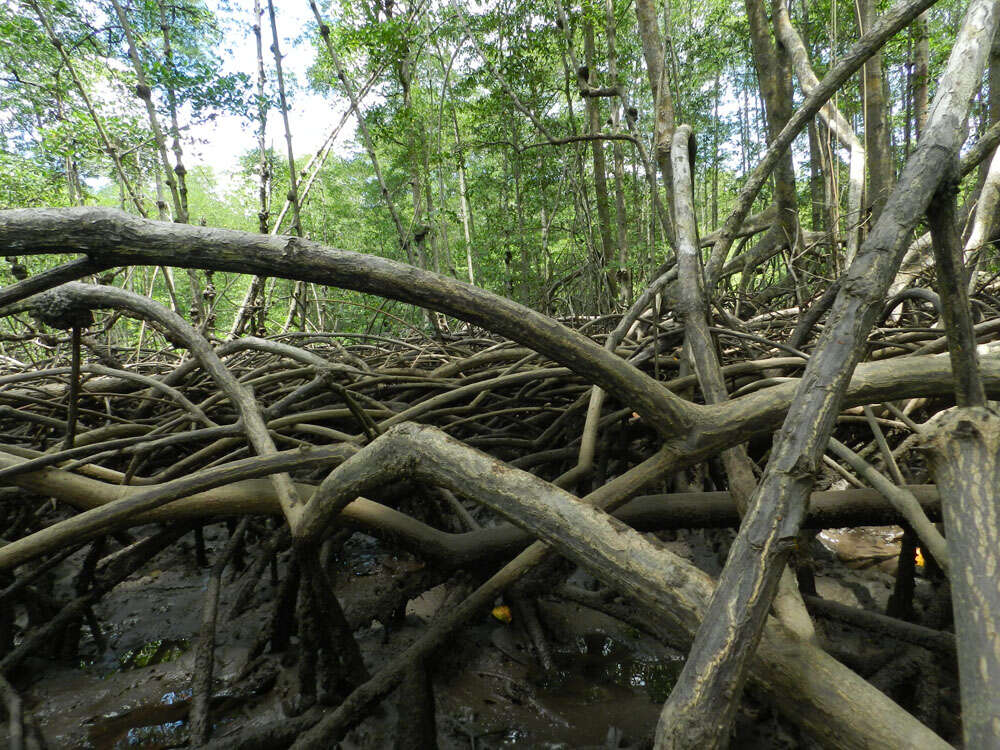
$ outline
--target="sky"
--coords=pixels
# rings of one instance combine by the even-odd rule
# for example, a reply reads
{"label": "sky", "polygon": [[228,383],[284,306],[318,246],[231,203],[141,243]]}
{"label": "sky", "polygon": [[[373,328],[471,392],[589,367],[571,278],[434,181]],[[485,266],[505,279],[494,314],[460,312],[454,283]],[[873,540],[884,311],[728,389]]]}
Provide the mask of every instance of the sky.
{"label": "sky", "polygon": [[[296,81],[289,104],[289,119],[297,168],[304,167],[307,157],[319,148],[348,107],[348,100],[336,101],[311,91],[306,84],[308,68],[315,53],[307,34],[315,20],[306,0],[285,0],[275,4],[283,68],[286,79]],[[223,177],[236,171],[241,154],[256,147],[256,125],[232,114],[220,114],[214,121],[199,125],[196,134],[201,142],[190,145],[192,153]],[[235,0],[228,9],[218,0],[210,0],[220,17],[226,19],[225,36],[224,73],[244,72],[256,84],[256,44],[251,26],[253,13],[251,0]],[[279,109],[275,108],[268,114],[267,143],[284,156],[286,150],[284,127]],[[273,81],[274,61],[270,51],[271,31],[266,10],[262,18],[265,69]],[[353,141],[355,131],[353,121],[348,121],[338,136],[336,150],[343,153]]]}

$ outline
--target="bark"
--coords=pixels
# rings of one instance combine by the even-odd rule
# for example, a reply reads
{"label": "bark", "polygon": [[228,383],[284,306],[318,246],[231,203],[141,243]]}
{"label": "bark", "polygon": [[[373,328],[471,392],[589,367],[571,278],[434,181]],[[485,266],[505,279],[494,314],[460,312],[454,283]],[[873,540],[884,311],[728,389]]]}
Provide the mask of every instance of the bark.
{"label": "bark", "polygon": [[[852,263],[858,247],[858,227],[860,220],[864,181],[865,149],[853,131],[849,122],[833,104],[829,102],[820,107],[819,113],[828,130],[844,148],[849,149],[849,182],[846,219],[848,231],[847,253],[846,264]],[[792,25],[785,3],[780,1],[773,3],[773,23],[777,39],[788,52],[797,78],[803,91],[808,97],[821,85],[809,62],[807,50],[801,38]],[[828,168],[834,168],[831,163]]]}
{"label": "bark", "polygon": [[213,683],[215,635],[218,616],[218,606],[222,585],[222,574],[226,566],[241,542],[249,521],[249,517],[244,517],[215,561],[209,574],[200,623],[200,634],[196,652],[192,684],[191,712],[189,717],[191,737],[195,746],[204,745],[212,729],[209,720]]}
{"label": "bark", "polygon": [[964,253],[958,228],[956,199],[957,185],[954,181],[957,171],[953,164],[951,168],[944,167],[945,178],[927,212],[936,264],[941,317],[947,330],[948,349],[955,378],[956,403],[960,406],[984,406],[986,401],[984,387],[979,372],[976,341],[968,295],[968,284],[963,257]]}
{"label": "bark", "polygon": [[[677,308],[684,321],[686,345],[706,403],[715,404],[726,402],[728,396],[715,342],[709,330],[708,308],[697,238],[693,199],[692,161],[696,150],[689,126],[683,125],[675,132],[672,160],[677,238],[678,276],[681,297]],[[751,462],[743,445],[724,452],[723,459],[732,492],[736,498],[738,508],[744,513],[755,483]]]}
{"label": "bark", "polygon": [[[156,523],[185,522],[240,515],[281,515],[281,508],[271,483],[260,478],[283,471],[336,466],[356,451],[348,445],[312,450],[308,456],[296,450],[280,452],[270,459],[256,457],[235,461],[223,468],[203,470],[184,478],[147,487],[124,486],[54,468],[20,471],[28,462],[0,447],[0,470],[5,473],[4,481],[37,494],[48,495],[81,511],[104,508],[119,500],[130,500],[142,494],[152,509],[140,510],[123,506],[94,533]],[[510,524],[464,533],[446,533],[374,500],[358,497],[344,508],[341,518],[345,524],[397,544],[444,569],[479,564],[512,555],[530,544],[533,536]],[[615,512],[615,516],[636,529],[733,528],[740,524],[735,502],[727,491],[638,496]],[[812,529],[898,523],[902,516],[877,491],[864,489],[813,492],[805,525]],[[918,485],[902,488],[919,502],[923,513],[936,522],[941,518],[940,499],[936,485]],[[312,496],[316,486],[296,483],[296,493],[306,502]],[[31,554],[48,552],[51,543],[37,538]],[[9,469],[18,469],[16,475],[7,475]],[[51,549],[65,545],[60,539]]]}
{"label": "bark", "polygon": [[511,122],[511,131],[514,145],[510,157],[510,162],[514,187],[514,212],[516,232],[516,244],[520,277],[518,286],[520,301],[527,306],[531,306],[531,266],[529,250],[530,244],[528,240],[524,217],[524,180],[521,167],[523,151],[520,145],[520,138],[519,129],[516,123]]}
{"label": "bark", "polygon": [[458,177],[460,208],[469,284],[475,285],[475,278],[472,251],[472,233],[473,221],[467,193],[465,169],[465,158],[457,119],[457,115],[453,109],[452,114],[456,143],[456,162]]}
{"label": "bark", "polygon": [[[295,165],[294,152],[288,114],[288,106],[285,89],[278,32],[276,22],[276,16],[272,0],[268,0],[268,12],[272,34],[271,50],[275,61],[275,69],[279,95],[280,108],[283,122],[288,164],[289,186],[287,197],[292,207],[292,222],[291,233],[296,236],[302,236],[302,232],[298,185],[299,176]],[[298,315],[301,330],[305,330],[307,314],[305,302],[305,289],[302,282],[298,281],[293,286],[286,319],[281,332],[286,332],[294,323]]]}
{"label": "bark", "polygon": [[1000,606],[1000,587],[996,573],[1000,546],[1000,498],[997,493],[1000,470],[1000,420],[994,412],[981,407],[958,408],[942,418],[928,439],[936,482],[949,499],[944,508],[945,528],[951,560],[959,574],[952,576],[952,597],[958,653],[963,731],[966,748],[997,747],[1000,743],[1000,694],[996,687],[1000,678],[1000,624],[996,621]]}
{"label": "bark", "polygon": [[[632,301],[632,284],[628,267],[627,220],[624,189],[624,158],[621,142],[616,140],[612,144],[616,216],[615,226],[616,230],[617,260],[616,280],[619,291],[618,305],[624,310]],[[613,0],[605,0],[605,23],[607,46],[608,72],[611,84],[611,89],[617,93],[624,91],[618,73],[615,8]],[[621,93],[618,98],[622,101],[611,100],[611,124],[613,132],[618,133],[621,127],[621,109],[628,106],[626,97]]]}
{"label": "bark", "polygon": [[[901,269],[890,288],[889,297],[893,296],[909,285],[922,270],[930,264],[932,257],[930,235],[926,233],[911,244],[901,265]],[[980,138],[961,158],[959,165],[959,175],[965,177],[986,159],[987,159],[1000,142],[1000,122],[990,127]],[[992,200],[988,186],[984,184],[984,192],[983,199],[987,202]],[[962,208],[963,215],[967,213],[970,208],[968,200]],[[974,227],[969,239],[970,244],[976,231]],[[973,246],[967,243],[967,249],[971,250]]]}
{"label": "bark", "polygon": [[[681,298],[678,309],[685,323],[685,349],[689,351],[706,403],[721,403],[728,398],[715,344],[708,327],[707,310],[693,207],[691,167],[695,150],[689,126],[681,126],[674,136],[673,163],[675,210],[679,277]],[[672,692],[660,715],[656,735],[656,748],[727,746],[731,727],[724,719],[716,720],[710,712],[717,710],[717,705],[685,686]],[[745,514],[756,482],[751,462],[744,446],[740,445],[724,451],[722,457],[730,488],[741,514]],[[780,597],[779,615],[807,637],[811,634],[811,624],[800,599],[795,595],[791,577],[786,576],[786,585]]]}
{"label": "bark", "polygon": [[913,33],[917,40],[914,49],[913,88],[913,106],[916,129],[918,139],[925,129],[928,111],[929,95],[929,38],[927,24],[927,13],[918,17],[913,26]]}
{"label": "bark", "polygon": [[35,245],[37,251],[73,247],[108,265],[142,264],[144,254],[160,255],[168,247],[172,265],[272,275],[361,290],[433,308],[522,342],[528,340],[533,348],[579,371],[594,374],[593,382],[610,388],[665,432],[682,431],[693,414],[692,406],[663,388],[660,384],[582,336],[541,314],[467,284],[378,257],[330,249],[313,242],[290,237],[269,237],[252,233],[168,224],[130,217],[114,209],[79,208],[0,212],[0,245]]}
{"label": "bark", "polygon": [[[863,87],[865,122],[865,139],[868,162],[867,206],[872,226],[877,221],[887,201],[894,182],[894,172],[887,112],[884,90],[881,52],[877,52],[864,64]],[[860,13],[860,26],[864,34],[873,26],[876,15],[876,0],[861,0],[859,7]]]}
{"label": "bark", "polygon": [[[259,202],[258,223],[260,234],[267,234],[270,229],[270,194],[272,175],[267,153],[266,138],[267,114],[270,106],[265,94],[266,71],[264,67],[261,22],[263,11],[260,0],[254,0],[253,19],[252,27],[254,32],[256,48],[257,76],[256,97],[258,125],[257,137],[259,181],[258,198]],[[253,317],[258,300],[264,289],[266,278],[254,275],[234,318],[229,334],[229,338],[235,338],[242,334]]]}
{"label": "bark", "polygon": [[972,227],[964,247],[964,261],[971,264],[966,293],[966,297],[974,292],[977,278],[977,270],[983,262],[988,246],[994,235],[998,219],[997,209],[1000,205],[1000,149],[995,152],[987,168],[976,206]]}
{"label": "bark", "polygon": [[[170,118],[170,130],[172,138],[172,149],[174,156],[174,172],[177,182],[178,197],[185,223],[188,216],[188,192],[186,182],[186,169],[183,163],[183,150],[180,138],[180,130],[177,111],[177,99],[176,92],[172,80],[167,87],[167,99]],[[170,25],[167,18],[164,0],[157,0],[157,5],[164,48],[163,52],[165,65],[169,75],[174,75],[173,56],[170,38]]]}
{"label": "bark", "polygon": [[805,599],[810,610],[825,617],[857,626],[864,629],[884,634],[892,638],[924,647],[935,652],[945,652],[953,655],[956,651],[956,640],[953,633],[929,628],[870,611],[847,606],[833,600],[808,595]]}
{"label": "bark", "polygon": [[[791,73],[785,45],[775,45],[772,40],[763,0],[746,0],[746,4],[754,66],[757,74],[760,94],[764,104],[769,141],[774,141],[790,119],[792,102]],[[777,224],[790,248],[795,249],[799,244],[798,211],[794,169],[791,152],[786,150],[778,160],[774,170],[774,189],[777,207]],[[782,0],[775,0],[776,5]]]}
{"label": "bark", "polygon": [[413,666],[407,671],[399,691],[398,707],[399,715],[395,750],[438,750],[435,714],[435,700],[430,665],[422,660],[417,660]]}
{"label": "bark", "polygon": [[[261,233],[279,234],[293,204],[287,196],[273,224],[269,229],[271,200],[270,194],[273,172],[266,150],[265,139],[267,102],[264,98],[263,87],[264,78],[262,48],[258,45],[258,118],[262,124],[258,132],[260,183],[259,193],[261,204],[258,219]],[[243,332],[255,313],[258,317],[258,334],[263,335],[267,309],[263,298],[266,285],[266,278],[254,276],[244,296],[229,332],[229,338],[235,338]],[[297,193],[300,210],[304,205],[327,159],[332,152],[338,134],[354,111],[353,107],[349,106],[317,152],[310,159],[301,173],[309,175],[299,186]],[[361,97],[367,93],[380,71],[375,71],[362,88]],[[257,21],[254,25],[255,36],[260,35],[259,18],[262,13],[258,0]]]}
{"label": "bark", "polygon": [[[100,512],[81,514],[62,524],[9,544],[0,550],[0,568],[60,548],[75,539],[87,539],[134,518],[136,523],[228,513],[279,513],[281,508],[273,488],[252,483],[206,492],[233,482],[293,469],[336,464],[357,450],[350,443],[315,449],[304,455],[296,450],[268,458],[242,460],[145,489],[108,485],[61,471],[43,468],[80,454],[58,453],[27,462],[9,457],[0,461],[0,477],[38,493],[55,496],[77,507]],[[708,434],[695,432],[685,450],[667,444],[660,460],[661,473],[676,471],[754,437],[768,435],[779,425],[797,387],[794,381],[714,407]],[[920,357],[859,366],[845,400],[844,407],[902,397],[939,396],[953,389],[949,364],[937,357]],[[393,538],[416,539],[419,552],[437,559],[480,559],[480,538],[467,536],[447,543],[439,532],[423,533],[411,519],[360,499],[350,506],[351,519],[367,528],[385,528]],[[982,371],[990,394],[1000,393],[1000,358],[983,358]],[[835,522],[838,511],[831,507],[813,520],[822,527],[847,525]],[[484,552],[488,557],[518,544],[502,538],[491,541],[493,552]],[[135,443],[112,441],[106,445],[117,452]],[[843,513],[867,515],[872,512],[866,504]],[[637,514],[655,526],[658,517],[640,509]],[[304,501],[313,490],[296,486],[297,493]],[[189,439],[190,433],[160,439],[164,446],[170,439]],[[170,509],[154,510],[179,498],[190,498],[172,505]],[[240,425],[215,429],[233,435]],[[537,381],[538,373],[528,373],[527,382]],[[706,516],[695,515],[690,520],[701,524]],[[921,498],[934,499],[922,490],[916,494]],[[268,426],[278,427],[282,421],[273,419]]]}
{"label": "bark", "polygon": [[[995,688],[1000,675],[1000,629],[996,618],[1000,607],[1000,586],[995,573],[998,563],[997,545],[1000,541],[1000,498],[995,487],[1000,467],[1000,417],[986,407],[985,387],[979,372],[972,319],[968,301],[961,240],[956,219],[956,185],[947,179],[929,208],[928,215],[938,275],[942,317],[947,329],[948,348],[954,373],[957,409],[938,422],[929,440],[934,474],[943,491],[948,493],[945,518],[949,557],[960,574],[952,576],[952,599],[956,625],[964,739],[967,747],[994,747],[1000,744],[1000,696]],[[953,168],[946,173],[954,179],[957,169]]]}
{"label": "bark", "polygon": [[818,127],[814,119],[807,127],[809,145],[810,165],[809,190],[810,200],[810,228],[814,231],[823,231],[826,214],[826,205],[824,185],[825,179],[825,171],[823,167],[823,160],[822,145],[818,131]]}
{"label": "bark", "polygon": [[[359,98],[352,83],[346,73],[330,38],[330,27],[323,20],[315,0],[310,0],[310,6],[319,26],[320,33],[333,63],[338,77],[350,101],[351,108],[355,113],[364,144],[380,187],[383,199],[389,211],[397,233],[397,237],[400,247],[405,253],[410,265],[416,265],[417,261],[413,247],[415,238],[404,227],[383,175],[370,132],[359,105]],[[437,320],[430,311],[425,311],[425,319],[432,330],[439,332]]]}
{"label": "bark", "polygon": [[808,96],[771,144],[761,161],[748,176],[732,210],[727,218],[713,247],[711,256],[706,266],[706,277],[710,285],[714,285],[738,231],[765,181],[799,132],[852,74],[894,34],[914,19],[918,15],[936,0],[913,0],[913,2],[902,2],[881,15],[874,25],[831,69],[814,92]]}
{"label": "bark", "polygon": [[[617,299],[618,295],[617,285],[614,275],[610,273],[609,261],[617,255],[612,233],[609,197],[607,182],[607,173],[603,140],[593,140],[592,147],[594,178],[599,233],[601,241],[601,253],[596,259],[602,277],[606,279],[612,299]],[[589,21],[584,23],[585,59],[585,69],[589,74],[585,77],[581,74],[580,83],[592,89],[597,87],[597,77],[593,27]],[[589,135],[594,136],[600,134],[602,127],[600,99],[596,97],[585,97]]]}
{"label": "bark", "polygon": [[[148,83],[133,31],[118,0],[111,1],[126,38],[129,54],[137,80],[136,94],[144,103],[163,171],[165,181],[170,190],[174,209],[174,221],[185,225],[189,220],[186,201],[186,188],[183,198],[178,180],[184,173],[184,166],[179,161],[176,167],[172,167],[167,153],[166,138],[161,128],[155,106],[152,100],[152,90]],[[200,284],[193,270],[189,270],[189,280],[191,288],[191,314],[196,320],[207,324],[203,303]],[[177,149],[181,148],[178,140]]]}
{"label": "bark", "polygon": [[[94,307],[109,307],[130,310],[147,319],[154,320],[164,327],[174,339],[182,343],[198,360],[207,373],[211,375],[220,389],[231,399],[243,422],[242,426],[248,441],[260,455],[270,455],[277,452],[251,392],[237,381],[225,367],[207,341],[178,316],[151,300],[115,287],[105,286],[98,287],[74,283],[70,283],[37,298],[34,306],[35,314],[41,316],[50,326],[63,327],[67,318],[73,318]],[[296,526],[300,510],[300,504],[287,474],[280,474],[271,478],[290,527]]]}
{"label": "bark", "polygon": [[[978,199],[976,203],[976,217],[972,230],[963,230],[963,236],[967,236],[966,245],[966,261],[971,264],[969,278],[969,295],[976,289],[978,272],[985,256],[985,247],[978,249],[977,244],[983,244],[996,238],[1000,227],[1000,218],[996,210],[1000,195],[998,188],[1000,173],[996,149],[987,167],[985,158],[980,168],[979,177],[980,185]],[[994,39],[990,54],[988,75],[989,85],[988,107],[990,128],[988,132],[1000,124],[1000,33]],[[974,258],[970,258],[970,249],[976,249]],[[971,191],[970,196],[976,196],[975,191]]]}
{"label": "bark", "polygon": [[[139,219],[112,209],[77,208],[69,209],[29,209],[0,212],[0,248],[10,254],[51,252],[52,248],[89,254],[99,266],[170,263],[175,265],[301,278],[428,306],[522,342],[616,392],[621,400],[648,417],[650,425],[673,423],[686,441],[693,460],[710,455],[741,434],[746,438],[765,433],[780,424],[795,384],[781,385],[723,405],[701,407],[675,399],[659,385],[598,346],[541,315],[472,286],[372,256],[338,251],[307,241],[226,230],[184,226]],[[932,374],[925,363],[912,359],[894,362],[892,369],[863,369],[868,375],[850,395],[851,404],[893,400],[901,389],[916,396],[939,394],[942,371]],[[673,415],[666,422],[662,414]]]}
{"label": "bark", "polygon": [[[712,742],[724,747],[745,679],[748,661],[764,624],[782,571],[797,538],[807,499],[846,387],[899,264],[910,235],[942,181],[941,161],[956,158],[963,138],[964,119],[968,105],[984,69],[989,45],[996,27],[996,1],[984,0],[971,4],[940,85],[924,136],[907,164],[898,187],[849,270],[782,429],[777,436],[768,465],[728,559],[712,602],[674,692],[692,695],[691,702],[715,720]],[[676,746],[695,746],[681,738]]]}
{"label": "bark", "polygon": [[292,137],[288,116],[288,106],[286,98],[279,40],[276,22],[276,17],[272,0],[268,0],[268,12],[272,34],[272,44],[271,49],[274,56],[276,77],[278,87],[280,106],[284,128],[289,172],[289,189],[288,198],[291,203],[293,216],[292,225],[292,233],[298,236],[302,235],[301,221],[298,197],[298,175],[295,165]]}
{"label": "bark", "polygon": [[[637,0],[636,7],[639,34],[655,109],[654,144],[654,155],[668,193],[672,190],[673,181],[670,158],[675,120],[673,101],[666,74],[664,47],[657,20],[656,3],[652,0]],[[674,245],[672,225],[667,235],[671,245]],[[668,218],[672,215],[674,201],[670,200]]]}
{"label": "bark", "polygon": [[[315,494],[306,511],[303,542],[323,529],[345,501],[362,490],[405,475],[420,478],[477,500],[540,535],[556,549],[655,615],[662,625],[685,639],[694,631],[711,595],[712,582],[705,574],[654,541],[637,534],[600,511],[532,475],[505,467],[502,463],[466,447],[434,428],[403,424],[386,433],[332,473],[337,491],[319,501]],[[754,675],[780,708],[832,747],[852,747],[867,742],[875,746],[948,747],[945,743],[859,677],[816,648],[792,636],[777,623],[771,622],[754,661]],[[338,710],[296,741],[296,749],[328,747],[339,738]]]}
{"label": "bark", "polygon": [[831,437],[828,444],[831,451],[839,457],[885,497],[901,515],[918,536],[921,542],[945,572],[950,573],[951,567],[948,557],[945,539],[926,515],[919,501],[912,492],[901,486],[894,483],[877,471],[860,456],[845,445]]}
{"label": "bark", "polygon": [[174,219],[180,223],[187,223],[187,213],[181,203],[176,179],[166,149],[166,139],[159,123],[159,119],[152,101],[152,92],[147,80],[131,26],[118,0],[111,1],[126,37],[129,54],[137,80],[136,94],[144,103],[165,177],[165,181],[170,189],[174,210]]}

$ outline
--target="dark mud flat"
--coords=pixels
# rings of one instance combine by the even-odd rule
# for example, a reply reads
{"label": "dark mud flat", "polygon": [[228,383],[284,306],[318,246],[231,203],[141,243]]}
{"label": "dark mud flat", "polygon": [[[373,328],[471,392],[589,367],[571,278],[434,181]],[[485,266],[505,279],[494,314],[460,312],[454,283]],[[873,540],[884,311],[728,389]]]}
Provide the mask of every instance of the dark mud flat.
{"label": "dark mud flat", "polygon": [[[459,748],[604,746],[608,736],[628,742],[648,735],[680,665],[678,655],[601,614],[576,605],[553,603],[542,609],[547,623],[563,632],[553,643],[559,672],[547,676],[537,666],[517,623],[503,623],[487,613],[463,632],[455,648],[442,658],[434,680],[440,746]],[[114,590],[98,608],[108,642],[107,652],[96,654],[92,640],[84,638],[84,656],[75,665],[35,659],[22,671],[25,699],[52,748],[166,748],[186,745],[191,676],[206,572],[197,567],[190,544],[166,551],[147,569]],[[225,687],[243,666],[255,635],[266,624],[274,591],[265,575],[256,593],[255,608],[219,628],[216,658],[219,692],[215,704],[215,736],[224,736],[227,731],[280,719],[285,695],[293,693],[294,654],[283,656],[287,667],[272,691],[240,700],[226,697]],[[343,563],[336,590],[348,611],[419,565],[381,550],[368,539],[362,551]],[[375,665],[399,652],[422,631],[445,597],[445,586],[439,586],[409,602],[404,619],[393,626],[387,643],[384,626],[375,622],[357,633],[368,664]],[[397,712],[392,697],[344,741],[343,747],[374,748],[393,747]],[[228,609],[237,585],[224,586],[219,611]],[[224,527],[205,529],[208,543],[224,538]]]}
{"label": "dark mud flat", "polygon": [[[503,622],[487,612],[463,630],[435,662],[433,674],[438,742],[440,748],[649,748],[660,708],[683,665],[683,655],[617,619],[579,604],[545,596],[537,598],[538,614],[550,643],[555,670],[542,671],[519,621]],[[35,716],[50,747],[71,749],[165,748],[187,746],[192,672],[207,570],[197,567],[192,544],[186,540],[166,551],[104,599],[98,609],[108,647],[102,654],[85,634],[80,659],[74,664],[33,658],[18,675],[28,709]],[[258,690],[234,694],[231,687],[257,636],[271,615],[275,590],[267,574],[258,581],[252,608],[238,617],[221,619],[217,638],[213,736],[223,740],[232,731],[281,719],[295,690],[295,650],[273,657],[278,677]],[[899,551],[891,530],[876,529],[850,532],[827,531],[820,539],[833,553],[827,563],[819,555],[817,587],[824,598],[883,611],[895,580],[882,563]],[[336,563],[336,590],[348,614],[362,610],[377,594],[420,571],[421,564],[409,556],[392,554],[371,538],[357,534]],[[356,631],[370,668],[390,659],[418,636],[449,597],[449,586],[443,583],[407,602],[405,615],[387,629],[375,620]],[[737,722],[738,748],[808,748],[798,731],[755,700],[752,690],[745,700]],[[391,696],[341,743],[342,748],[394,748],[398,715],[396,697]],[[710,569],[719,559],[710,534],[676,533],[668,543],[675,551]],[[845,654],[874,658],[884,645],[845,626],[826,624],[827,634]],[[227,577],[219,612],[228,612],[241,580]],[[224,525],[205,528],[210,553],[227,538]],[[856,563],[856,571],[832,564],[833,556]],[[914,689],[902,686],[913,700]]]}

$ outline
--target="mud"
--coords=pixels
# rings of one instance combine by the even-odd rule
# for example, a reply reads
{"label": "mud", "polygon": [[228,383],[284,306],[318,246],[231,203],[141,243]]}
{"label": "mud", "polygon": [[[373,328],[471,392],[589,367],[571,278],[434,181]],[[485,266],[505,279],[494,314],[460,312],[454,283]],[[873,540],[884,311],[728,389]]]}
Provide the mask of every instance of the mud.
{"label": "mud", "polygon": [[[519,622],[503,623],[486,613],[456,636],[454,643],[435,663],[433,675],[439,745],[442,749],[543,748],[648,748],[659,711],[683,665],[683,656],[617,620],[583,606],[540,597],[537,611],[552,644],[557,670],[542,672]],[[190,538],[166,551],[104,599],[96,609],[109,647],[101,654],[85,627],[80,658],[73,664],[31,659],[16,677],[28,709],[36,716],[52,749],[172,748],[186,744],[191,679],[207,570],[197,566]],[[213,703],[214,736],[279,719],[295,692],[294,653],[268,658],[280,674],[258,695],[229,696],[225,691],[245,662],[249,648],[270,617],[275,590],[267,573],[258,581],[251,609],[234,619],[227,614],[241,582],[228,573],[222,591],[216,653],[217,697]],[[852,605],[883,610],[894,579],[877,566],[899,551],[891,529],[855,533],[832,530],[823,534],[823,544],[834,551],[828,566],[820,563],[819,594]],[[356,534],[336,566],[335,587],[347,613],[355,612],[423,567],[415,558],[392,553],[371,538]],[[450,593],[447,585],[439,585],[409,601],[402,619],[389,625],[373,620],[356,631],[359,643],[370,669],[393,657],[421,633]],[[739,748],[801,747],[797,733],[748,698],[738,721]],[[397,714],[393,695],[342,742],[342,748],[375,749],[394,747]],[[713,573],[721,564],[715,538],[696,532],[670,534],[667,543]],[[226,540],[224,525],[204,529],[210,553]],[[833,558],[874,561],[868,569],[847,570]],[[79,564],[72,557],[56,575],[70,576]]]}

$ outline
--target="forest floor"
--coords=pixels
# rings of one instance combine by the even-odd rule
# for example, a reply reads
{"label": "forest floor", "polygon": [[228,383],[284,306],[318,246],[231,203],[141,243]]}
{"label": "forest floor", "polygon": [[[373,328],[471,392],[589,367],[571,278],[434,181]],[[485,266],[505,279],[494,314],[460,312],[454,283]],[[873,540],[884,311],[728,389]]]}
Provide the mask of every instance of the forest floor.
{"label": "forest floor", "polygon": [[[259,462],[281,460],[303,498],[357,456],[414,421],[498,459],[456,469],[474,479],[498,470],[567,487],[589,502],[614,481],[655,463],[659,439],[636,413],[611,398],[600,413],[597,449],[584,476],[577,476],[592,386],[526,349],[487,339],[336,347],[331,337],[311,334],[282,341],[249,337],[217,347],[228,373],[249,388],[282,452],[266,458],[235,434],[240,416],[201,364],[162,351],[131,368],[160,378],[160,395],[142,389],[123,365],[80,373],[79,413],[69,418],[71,369],[59,359],[0,377],[0,432],[7,437],[0,470],[10,485],[0,491],[0,549],[20,571],[0,580],[0,649],[10,693],[23,700],[24,725],[38,728],[49,749],[187,747],[206,716],[212,748],[236,748],[238,732],[254,747],[288,746],[321,711],[307,706],[351,706],[347,692],[387,671],[399,676],[347,720],[341,748],[424,750],[432,731],[441,750],[513,748],[649,748],[661,707],[681,670],[691,631],[668,627],[669,612],[645,609],[641,597],[590,577],[565,557],[542,556],[498,585],[500,565],[525,547],[533,537],[502,518],[477,490],[415,476],[348,493],[352,501],[318,544],[295,550],[271,481],[261,477]],[[810,518],[814,526],[860,524],[818,533],[792,555],[822,648],[952,743],[961,738],[950,596],[942,575],[895,565],[916,559],[916,537],[896,527],[861,526],[899,518],[872,490],[849,490],[844,477],[827,470],[818,479]],[[654,528],[665,559],[718,578],[738,521],[721,464],[713,459],[648,477],[626,494],[650,492],[615,511],[641,532]],[[946,403],[914,398],[913,418],[880,411],[870,421],[854,410],[838,419],[838,436],[877,460],[872,424],[885,427],[908,486],[928,500],[926,463],[912,447],[912,421],[934,413]],[[748,750],[814,747],[799,715],[779,716],[750,681],[737,719],[733,747]],[[804,358],[776,356],[766,343],[726,351],[734,394],[764,387],[778,403]],[[693,400],[693,377],[680,372],[672,338],[645,336],[623,353]],[[115,501],[127,505],[144,494],[157,500],[164,515],[143,515],[56,543],[40,532],[77,525]],[[768,460],[770,439],[752,435],[747,455],[760,466]],[[400,744],[416,715],[435,722],[419,740]],[[192,496],[191,477],[214,476],[225,486]],[[212,568],[223,569],[217,622],[212,625]],[[434,709],[420,701],[421,675],[430,675]],[[371,459],[380,470],[402,459],[390,452]],[[352,637],[365,664],[330,665],[353,655]],[[328,631],[329,644],[315,646],[319,619]],[[910,358],[890,372],[895,389],[905,363],[932,361]],[[482,454],[462,448],[463,461],[482,462]],[[64,448],[71,421],[76,420],[75,445]],[[286,732],[284,745],[269,744],[272,730]],[[175,484],[184,499],[164,506]],[[42,539],[22,561],[13,555]],[[201,525],[204,547],[191,531]],[[311,574],[319,589],[301,584]]]}
{"label": "forest floor", "polygon": [[[636,748],[648,746],[660,707],[682,665],[683,656],[610,616],[574,603],[542,597],[538,609],[561,671],[555,683],[542,672],[516,619],[508,624],[488,615],[464,629],[436,663],[433,673],[439,747],[445,750],[464,748]],[[26,707],[34,713],[51,748],[166,748],[186,744],[191,677],[207,569],[199,568],[190,536],[162,553],[102,600],[96,612],[103,625],[108,648],[101,654],[85,629],[77,664],[32,658],[24,666]],[[893,584],[892,568],[899,553],[898,526],[823,531],[814,545],[819,595],[855,607],[884,612]],[[335,587],[349,617],[368,600],[422,565],[407,553],[396,552],[358,532],[344,548]],[[215,667],[219,685],[230,684],[271,613],[277,588],[267,572],[258,583],[252,608],[219,625]],[[366,660],[373,667],[392,658],[415,639],[448,597],[445,583],[408,602],[405,615],[387,631],[377,620],[356,633]],[[228,730],[279,720],[296,689],[291,669],[278,669],[276,686],[251,696],[215,696],[215,737],[224,737]],[[736,748],[808,748],[807,740],[749,694],[738,721]],[[727,532],[682,531],[661,534],[669,546],[711,573],[717,573]],[[346,738],[342,748],[374,749],[395,747],[397,714],[392,697]],[[859,660],[885,644],[858,630],[849,649]],[[69,587],[80,562],[73,556],[54,572],[56,590]],[[204,527],[209,554],[228,537],[223,523]],[[223,586],[219,611],[227,612],[239,586]],[[917,604],[929,599],[931,583],[918,578]],[[837,644],[851,643],[849,629],[825,622],[827,628],[837,628]],[[294,667],[294,649],[281,657],[285,667]],[[587,587],[588,577],[577,571],[576,582]]]}

